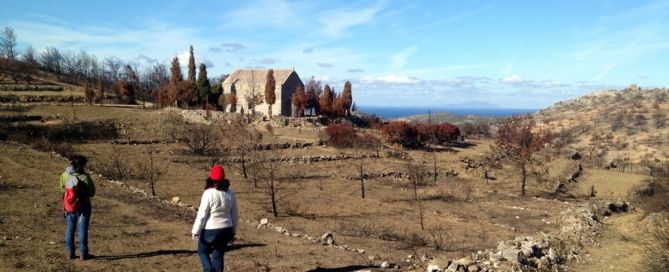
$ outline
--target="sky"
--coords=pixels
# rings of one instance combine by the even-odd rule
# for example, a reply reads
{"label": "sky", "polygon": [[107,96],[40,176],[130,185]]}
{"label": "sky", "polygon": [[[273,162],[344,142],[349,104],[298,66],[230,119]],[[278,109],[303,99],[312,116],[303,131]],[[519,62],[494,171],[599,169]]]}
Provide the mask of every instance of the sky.
{"label": "sky", "polygon": [[562,100],[574,98],[598,90],[619,89],[634,83],[644,88],[669,86],[666,66],[669,62],[669,1],[569,1],[520,1],[516,0],[496,1],[417,0],[319,1],[252,0],[248,1],[78,1],[3,0],[0,16],[0,27],[13,26],[17,36],[19,52],[30,45],[39,51],[48,46],[75,52],[85,51],[96,55],[99,59],[114,56],[143,67],[156,63],[168,64],[175,55],[185,64],[189,45],[194,47],[196,62],[206,63],[209,76],[229,74],[236,68],[294,68],[304,82],[312,76],[341,90],[346,79],[352,81],[354,101],[359,105],[386,106],[542,108]]}

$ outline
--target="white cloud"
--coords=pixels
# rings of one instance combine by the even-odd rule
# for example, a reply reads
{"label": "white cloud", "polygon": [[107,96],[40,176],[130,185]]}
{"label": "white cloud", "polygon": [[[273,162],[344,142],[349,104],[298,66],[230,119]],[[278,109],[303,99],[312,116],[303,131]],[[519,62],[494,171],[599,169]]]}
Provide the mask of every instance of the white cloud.
{"label": "white cloud", "polygon": [[392,65],[393,68],[403,68],[406,63],[408,58],[417,50],[417,46],[411,46],[397,53],[392,55],[390,58]]}
{"label": "white cloud", "polygon": [[329,10],[321,15],[319,21],[323,26],[321,32],[326,35],[331,36],[339,36],[349,28],[366,23],[374,19],[374,18],[380,11],[384,9],[386,5],[386,1],[378,1],[373,5],[368,7],[362,8],[357,7],[345,8],[334,10]]}
{"label": "white cloud", "polygon": [[516,83],[521,82],[524,80],[519,75],[513,74],[515,75],[508,76],[501,79],[502,82],[509,83]]}
{"label": "white cloud", "polygon": [[389,75],[381,76],[377,77],[363,76],[362,79],[363,81],[370,82],[393,84],[413,84],[421,82],[421,80],[415,77],[405,76],[394,75]]}

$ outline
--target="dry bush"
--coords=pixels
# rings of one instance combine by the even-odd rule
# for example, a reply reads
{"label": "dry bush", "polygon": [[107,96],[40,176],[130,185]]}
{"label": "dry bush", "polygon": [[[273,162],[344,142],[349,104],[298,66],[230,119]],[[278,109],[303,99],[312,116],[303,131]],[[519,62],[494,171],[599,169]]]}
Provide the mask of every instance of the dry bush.
{"label": "dry bush", "polygon": [[650,217],[649,223],[645,229],[645,233],[648,238],[644,245],[644,258],[643,271],[650,272],[669,271],[669,218],[666,213]]}
{"label": "dry bush", "polygon": [[65,157],[69,157],[75,154],[75,150],[71,144],[67,142],[53,142],[43,137],[37,140],[31,141],[31,146],[37,150],[48,152],[54,152],[61,155]]}
{"label": "dry bush", "polygon": [[178,138],[180,142],[184,144],[191,153],[198,155],[204,155],[210,153],[213,149],[218,139],[220,138],[216,130],[212,125],[202,124],[193,124],[184,126],[179,134]]}
{"label": "dry bush", "polygon": [[127,161],[127,156],[123,156],[123,155],[117,146],[112,145],[111,152],[108,153],[107,156],[98,160],[97,163],[92,163],[89,167],[96,172],[101,174],[107,178],[117,180],[124,180],[130,176],[130,165]]}
{"label": "dry bush", "polygon": [[391,226],[382,224],[378,225],[372,222],[366,222],[360,223],[353,221],[338,221],[336,227],[337,232],[348,236],[373,238],[386,241],[392,241],[399,242],[398,249],[414,249],[427,246],[431,243],[426,238],[419,234],[406,229],[399,231],[395,230]]}
{"label": "dry bush", "polygon": [[325,128],[325,132],[327,139],[328,144],[335,147],[344,148],[348,148],[353,147],[355,141],[358,137],[354,129],[350,123],[342,123],[338,124],[332,123]]}
{"label": "dry bush", "polygon": [[161,120],[162,123],[161,127],[163,127],[166,129],[162,132],[173,141],[178,141],[180,134],[180,130],[186,123],[182,116],[174,112],[168,112]]}
{"label": "dry bush", "polygon": [[430,243],[433,248],[438,251],[448,251],[453,249],[452,244],[453,246],[453,232],[450,228],[440,225],[435,228],[431,229],[428,231],[430,238]]}

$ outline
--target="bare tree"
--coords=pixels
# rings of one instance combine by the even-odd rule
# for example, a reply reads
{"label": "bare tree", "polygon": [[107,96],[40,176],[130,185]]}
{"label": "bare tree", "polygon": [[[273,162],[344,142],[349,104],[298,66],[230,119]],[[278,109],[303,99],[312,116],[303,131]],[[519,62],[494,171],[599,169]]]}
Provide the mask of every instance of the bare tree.
{"label": "bare tree", "polygon": [[116,57],[106,57],[104,61],[104,65],[108,74],[109,79],[114,82],[115,82],[119,79],[120,71],[120,70],[123,66],[123,61],[120,59]]}
{"label": "bare tree", "polygon": [[24,54],[22,56],[22,60],[32,66],[35,66],[39,64],[35,55],[35,51],[33,47],[32,46],[28,46],[25,50]]}
{"label": "bare tree", "polygon": [[418,187],[425,184],[425,176],[428,174],[424,166],[414,163],[412,158],[409,158],[406,164],[407,170],[412,186],[414,194],[414,201],[418,207],[420,220],[421,230],[425,230],[423,204],[418,194]]}
{"label": "bare tree", "polygon": [[[255,128],[247,129],[243,121],[241,119],[244,117],[238,117],[230,123],[222,123],[218,125],[223,136],[224,141],[220,142],[226,144],[225,149],[229,150],[234,155],[238,156],[244,178],[248,180],[248,164],[253,160],[256,153],[256,146],[262,139],[262,134],[258,132]],[[257,180],[254,178],[254,186],[257,186]]]}
{"label": "bare tree", "polygon": [[157,183],[162,176],[164,172],[163,168],[159,166],[155,159],[155,154],[158,153],[153,145],[149,145],[145,151],[146,156],[143,160],[139,162],[140,177],[145,180],[151,192],[151,196],[156,196],[155,188]]}
{"label": "bare tree", "polygon": [[85,95],[87,102],[91,105],[93,104],[94,98],[95,97],[94,92],[92,88],[90,83],[87,82],[85,86]]}
{"label": "bare tree", "polygon": [[248,110],[250,115],[255,116],[255,108],[257,105],[262,103],[264,99],[262,94],[257,90],[257,81],[255,76],[255,72],[252,70],[249,71],[250,75],[249,83],[250,89],[245,95],[244,99],[246,100]]}
{"label": "bare tree", "polygon": [[278,162],[275,158],[270,158],[264,162],[260,164],[266,174],[264,180],[266,181],[265,185],[266,193],[268,196],[270,201],[272,213],[274,217],[278,217],[278,211],[277,207],[278,197],[278,193],[281,187],[280,184],[280,180],[278,176],[278,171],[279,167]]}
{"label": "bare tree", "polygon": [[62,69],[62,56],[57,48],[51,47],[47,47],[40,55],[39,61],[42,67],[46,70],[57,73],[60,73]]}
{"label": "bare tree", "polygon": [[16,48],[16,35],[14,29],[11,27],[5,27],[1,33],[0,31],[0,52],[7,58],[11,60],[15,60]]}

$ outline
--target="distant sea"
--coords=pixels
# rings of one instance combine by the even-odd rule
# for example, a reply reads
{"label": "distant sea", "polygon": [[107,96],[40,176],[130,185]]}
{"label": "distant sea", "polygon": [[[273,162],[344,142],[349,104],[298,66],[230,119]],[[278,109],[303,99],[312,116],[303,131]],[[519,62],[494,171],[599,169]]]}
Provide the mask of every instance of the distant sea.
{"label": "distant sea", "polygon": [[472,115],[488,117],[507,117],[516,114],[524,114],[536,112],[539,109],[523,109],[501,108],[442,108],[434,107],[436,108],[420,107],[392,107],[370,106],[358,106],[360,111],[371,114],[392,119],[409,116],[423,114],[428,114],[429,110],[432,114],[445,112],[447,113],[457,115]]}

